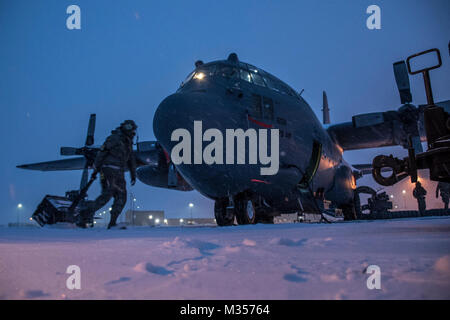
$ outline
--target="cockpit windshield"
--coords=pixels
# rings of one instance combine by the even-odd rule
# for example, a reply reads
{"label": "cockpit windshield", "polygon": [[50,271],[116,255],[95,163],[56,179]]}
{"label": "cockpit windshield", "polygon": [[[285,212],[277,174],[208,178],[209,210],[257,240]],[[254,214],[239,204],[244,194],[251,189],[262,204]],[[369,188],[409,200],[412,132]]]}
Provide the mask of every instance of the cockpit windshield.
{"label": "cockpit windshield", "polygon": [[218,62],[201,66],[190,74],[188,76],[183,82],[181,86],[183,86],[193,79],[202,81],[204,79],[211,77],[216,76],[228,79],[239,79],[258,86],[265,87],[283,94],[295,97],[298,97],[297,93],[287,85],[280,80],[266,72],[253,66],[252,65],[240,62],[238,67]]}

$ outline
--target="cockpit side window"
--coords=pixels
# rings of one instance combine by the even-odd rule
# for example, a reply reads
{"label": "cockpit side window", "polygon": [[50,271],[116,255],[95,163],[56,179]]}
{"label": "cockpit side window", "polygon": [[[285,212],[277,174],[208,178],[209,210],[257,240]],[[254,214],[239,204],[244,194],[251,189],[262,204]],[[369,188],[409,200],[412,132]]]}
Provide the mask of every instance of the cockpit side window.
{"label": "cockpit side window", "polygon": [[272,76],[267,75],[265,76],[265,80],[266,82],[268,87],[273,90],[281,93],[284,94],[292,96],[296,96],[295,92],[286,85],[279,80],[272,77]]}
{"label": "cockpit side window", "polygon": [[213,76],[215,73],[216,67],[215,63],[214,65],[211,65],[207,67],[206,74],[210,76]]}
{"label": "cockpit side window", "polygon": [[192,71],[181,84],[181,87],[185,85],[185,84],[191,80],[195,73],[195,71]]}

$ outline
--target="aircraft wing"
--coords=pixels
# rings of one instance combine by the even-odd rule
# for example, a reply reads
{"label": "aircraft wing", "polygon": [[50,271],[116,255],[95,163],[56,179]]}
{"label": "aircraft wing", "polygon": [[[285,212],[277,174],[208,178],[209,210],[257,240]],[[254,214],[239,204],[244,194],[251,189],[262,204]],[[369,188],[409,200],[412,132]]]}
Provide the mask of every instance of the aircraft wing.
{"label": "aircraft wing", "polygon": [[[406,148],[408,147],[408,142],[407,138],[410,134],[413,138],[413,145],[417,152],[423,152],[420,143],[426,140],[426,136],[423,121],[423,113],[425,106],[416,107],[410,104],[405,104],[396,111],[391,111],[356,115],[352,117],[352,121],[334,125],[328,127],[327,130],[332,138],[344,151],[400,145]],[[450,112],[450,100],[437,102],[436,105],[443,107],[446,112]]]}
{"label": "aircraft wing", "polygon": [[370,174],[372,173],[372,164],[353,164],[352,167],[360,171],[363,175]]}
{"label": "aircraft wing", "polygon": [[[353,164],[352,167],[356,169],[363,175],[373,174],[372,173],[373,168],[372,164]],[[388,172],[393,171],[389,168],[383,168],[382,167],[381,172]]]}
{"label": "aircraft wing", "polygon": [[53,171],[76,170],[80,170],[84,169],[86,159],[83,157],[76,157],[78,158],[73,158],[60,160],[50,161],[35,163],[30,164],[18,165],[17,168],[32,170],[47,171]]}

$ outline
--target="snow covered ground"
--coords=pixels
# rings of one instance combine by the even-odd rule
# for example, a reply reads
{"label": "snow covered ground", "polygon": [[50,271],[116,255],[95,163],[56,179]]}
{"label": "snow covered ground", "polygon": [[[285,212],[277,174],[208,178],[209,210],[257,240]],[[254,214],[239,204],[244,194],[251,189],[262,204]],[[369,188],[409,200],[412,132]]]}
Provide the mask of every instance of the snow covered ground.
{"label": "snow covered ground", "polygon": [[[126,230],[43,228],[0,228],[0,299],[395,299],[450,299],[450,217],[441,217],[328,224],[285,224],[224,227],[137,227]],[[69,265],[78,265],[81,270],[81,290],[66,289],[66,270]],[[366,283],[369,275],[364,272],[368,265],[378,265],[381,270],[381,290],[368,290]]]}

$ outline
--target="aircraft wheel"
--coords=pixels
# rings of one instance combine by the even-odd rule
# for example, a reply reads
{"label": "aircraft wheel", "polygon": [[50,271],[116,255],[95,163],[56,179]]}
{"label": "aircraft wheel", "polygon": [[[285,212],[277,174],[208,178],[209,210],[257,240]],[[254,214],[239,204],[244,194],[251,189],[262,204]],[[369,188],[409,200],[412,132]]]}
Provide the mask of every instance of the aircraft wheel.
{"label": "aircraft wheel", "polygon": [[215,201],[214,210],[216,222],[219,226],[228,226],[233,225],[234,219],[234,215],[227,210],[228,202],[228,198],[222,198],[224,199],[219,199]]}
{"label": "aircraft wheel", "polygon": [[356,214],[356,213],[355,209],[353,205],[349,204],[342,207],[344,218],[344,220],[348,221],[355,220],[357,219]]}
{"label": "aircraft wheel", "polygon": [[274,224],[274,216],[259,216],[258,218],[257,216],[256,223],[270,224]]}
{"label": "aircraft wheel", "polygon": [[235,212],[238,223],[242,225],[247,224],[252,224],[256,223],[256,204],[254,199],[250,196],[242,195],[235,198]]}

